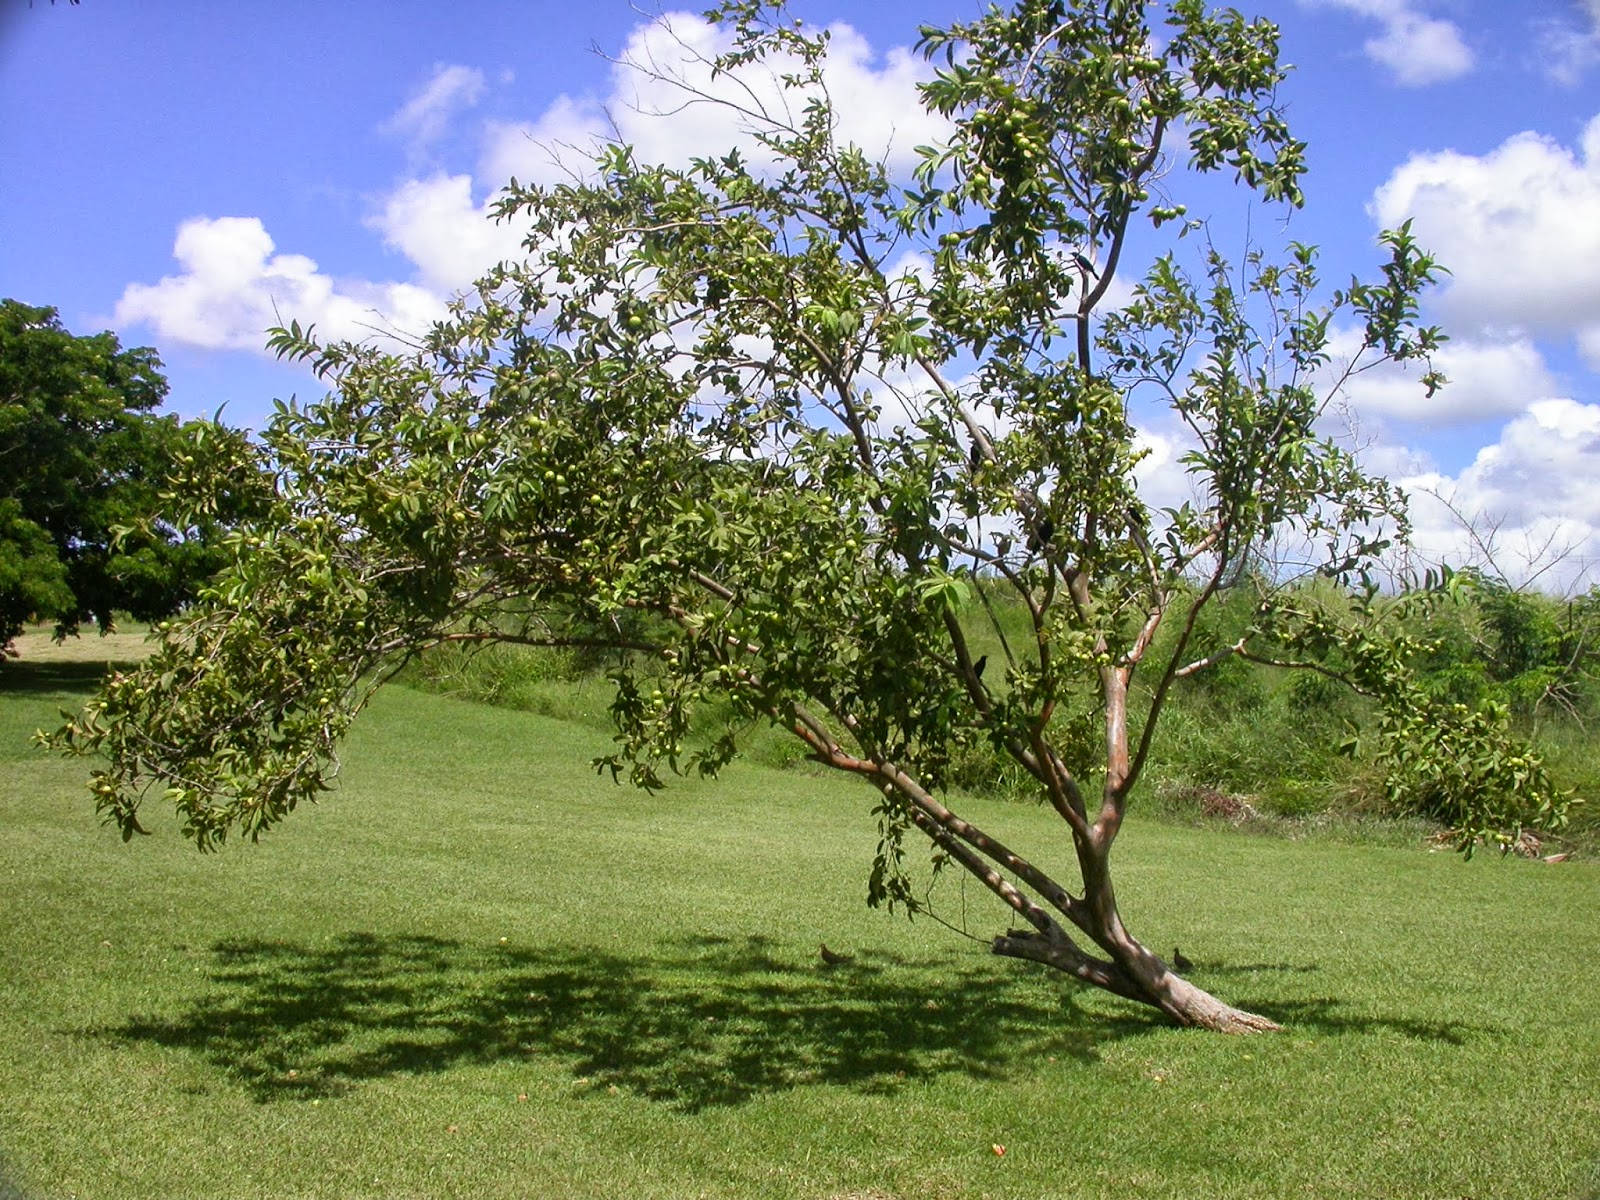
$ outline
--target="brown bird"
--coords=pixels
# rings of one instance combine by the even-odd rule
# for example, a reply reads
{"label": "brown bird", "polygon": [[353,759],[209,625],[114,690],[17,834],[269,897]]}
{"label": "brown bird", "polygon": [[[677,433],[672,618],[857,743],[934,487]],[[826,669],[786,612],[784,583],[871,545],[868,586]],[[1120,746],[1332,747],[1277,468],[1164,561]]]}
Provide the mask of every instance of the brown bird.
{"label": "brown bird", "polygon": [[1175,968],[1180,971],[1190,971],[1194,966],[1193,962],[1183,955],[1180,949],[1175,947],[1172,963]]}
{"label": "brown bird", "polygon": [[830,950],[825,943],[820,943],[820,956],[825,965],[831,967],[847,963],[853,960],[854,955],[843,954]]}

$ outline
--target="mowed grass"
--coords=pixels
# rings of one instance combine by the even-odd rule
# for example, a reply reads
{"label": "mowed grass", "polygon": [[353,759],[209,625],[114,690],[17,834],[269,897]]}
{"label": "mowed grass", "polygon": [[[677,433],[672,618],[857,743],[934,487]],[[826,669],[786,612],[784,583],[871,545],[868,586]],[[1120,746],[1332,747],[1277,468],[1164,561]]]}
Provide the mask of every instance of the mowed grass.
{"label": "mowed grass", "polygon": [[[999,959],[938,925],[868,912],[860,901],[876,835],[867,791],[841,780],[749,767],[648,797],[598,778],[586,763],[607,744],[592,728],[395,688],[356,726],[339,789],[261,844],[201,857],[151,808],[152,837],[127,845],[94,820],[81,764],[46,758],[27,739],[82,693],[92,667],[23,661],[0,695],[0,1196],[37,1198],[324,1197],[776,1197],[884,1200],[895,1197],[1591,1197],[1600,1184],[1600,870],[1257,837],[1133,821],[1118,851],[1122,903],[1133,929],[1164,949],[1180,943],[1204,986],[1289,1024],[1286,1034],[1242,1040],[1186,1031],[1032,966]],[[1052,816],[1026,805],[970,800],[972,816],[1061,861],[1068,851]],[[976,890],[950,878],[935,892],[943,916],[984,936],[1008,923]],[[816,958],[822,940],[857,958],[829,971]]]}

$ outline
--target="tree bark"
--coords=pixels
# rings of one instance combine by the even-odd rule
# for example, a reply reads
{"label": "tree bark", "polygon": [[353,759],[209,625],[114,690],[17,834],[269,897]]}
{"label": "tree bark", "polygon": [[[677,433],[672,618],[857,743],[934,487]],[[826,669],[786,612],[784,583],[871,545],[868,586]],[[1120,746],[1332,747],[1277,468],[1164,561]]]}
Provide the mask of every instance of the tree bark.
{"label": "tree bark", "polygon": [[1256,1033],[1281,1031],[1281,1026],[1267,1017],[1230,1006],[1174,972],[1165,962],[1131,938],[1127,939],[1129,962],[1104,962],[1083,954],[1067,938],[1054,938],[1032,931],[1013,930],[992,940],[994,954],[1038,961],[1120,996],[1155,1007],[1182,1025],[1228,1033]]}

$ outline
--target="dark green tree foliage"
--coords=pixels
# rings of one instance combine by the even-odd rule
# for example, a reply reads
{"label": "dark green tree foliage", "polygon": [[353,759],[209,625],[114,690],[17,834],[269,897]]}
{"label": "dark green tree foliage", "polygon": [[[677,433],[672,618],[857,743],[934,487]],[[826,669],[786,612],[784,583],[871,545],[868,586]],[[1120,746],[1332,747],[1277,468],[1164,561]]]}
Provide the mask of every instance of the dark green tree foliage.
{"label": "dark green tree foliage", "polygon": [[208,519],[183,527],[163,518],[174,473],[182,473],[182,456],[211,452],[206,442],[231,441],[230,462],[240,453],[240,436],[202,422],[186,429],[174,418],[154,415],[168,390],[156,354],[148,348],[122,349],[114,333],[74,336],[62,326],[54,309],[0,301],[0,644],[9,644],[28,619],[52,619],[63,637],[91,619],[105,629],[117,610],[146,621],[168,616],[192,598],[197,583],[222,564],[213,536],[217,520],[240,515],[242,501],[224,501]]}
{"label": "dark green tree foliage", "polygon": [[[1412,701],[1404,652],[1384,652],[1373,604],[1294,606],[1266,578],[1247,626],[1199,621],[1253,548],[1290,537],[1335,580],[1356,576],[1400,521],[1399,497],[1316,430],[1330,387],[1327,334],[1336,315],[1366,331],[1356,363],[1426,357],[1440,335],[1415,324],[1417,294],[1436,269],[1403,229],[1386,234],[1382,282],[1350,285],[1319,308],[1312,250],[1232,264],[1200,243],[1186,272],[1176,235],[1116,311],[1105,306],[1132,240],[1191,230],[1173,196],[1185,168],[1227,171],[1270,202],[1299,204],[1304,156],[1273,100],[1282,75],[1274,26],[1188,1],[1027,0],[922,38],[939,71],[923,95],[952,125],[907,190],[836,134],[823,74],[828,39],[756,0],[737,0],[714,13],[733,39],[715,71],[750,83],[720,102],[736,107],[756,148],[667,169],[612,146],[589,181],[505,192],[498,213],[527,229],[525,260],[503,264],[411,355],[319,342],[295,325],[275,335],[278,353],[311,364],[333,389],[321,403],[283,407],[263,437],[278,487],[270,513],[228,540],[234,560],[142,669],[114,679],[54,740],[108,758],[93,783],[102,812],[132,834],[146,793],[163,791],[200,847],[264,831],[328,785],[338,739],[373,689],[417,651],[442,643],[607,644],[632,651],[615,673],[618,749],[600,767],[652,789],[672,771],[717,771],[755,720],[788,730],[817,762],[859,778],[873,791],[882,838],[868,899],[919,910],[907,839],[924,839],[937,872],[964,871],[991,893],[1012,926],[992,946],[1210,1029],[1273,1029],[1185,981],[1123,925],[1110,857],[1173,685],[1239,656],[1314,664],[1397,701]],[[942,787],[953,762],[976,745],[1004,754],[1062,820],[1059,843],[1023,849],[962,817]],[[1156,513],[1139,498],[1133,404],[1159,403],[1190,429],[1194,502]],[[961,617],[982,610],[993,618],[999,649],[974,652]],[[1009,635],[988,601],[1001,588],[1027,616]],[[1075,879],[1051,876],[1045,861],[1074,863]]]}

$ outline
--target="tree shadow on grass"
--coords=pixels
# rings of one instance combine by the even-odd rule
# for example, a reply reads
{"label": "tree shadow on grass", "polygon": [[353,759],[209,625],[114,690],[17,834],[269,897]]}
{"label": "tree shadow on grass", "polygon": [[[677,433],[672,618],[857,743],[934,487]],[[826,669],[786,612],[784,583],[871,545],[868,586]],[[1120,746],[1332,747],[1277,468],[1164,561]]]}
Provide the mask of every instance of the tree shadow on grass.
{"label": "tree shadow on grass", "polygon": [[686,1111],[738,1104],[758,1096],[816,1084],[843,1085],[867,1092],[892,1092],[907,1082],[948,1073],[997,1077],[1048,1056],[1093,1060],[1099,1044],[1163,1027],[1159,1016],[1134,1011],[1111,1017],[1078,1009],[1077,992],[1040,973],[959,965],[951,958],[909,959],[864,954],[834,970],[784,957],[764,937],[696,938],[633,957],[582,947],[474,947],[446,939],[352,933],[322,945],[256,941],[224,943],[214,948],[213,992],[176,1017],[146,1016],[94,1032],[100,1036],[195,1051],[262,1101],[338,1094],[367,1080],[517,1059],[550,1060],[596,1087],[614,1086]]}
{"label": "tree shadow on grass", "polygon": [[78,704],[84,693],[94,690],[110,670],[131,668],[137,664],[131,662],[97,661],[40,661],[23,659],[0,663],[0,694],[41,698],[55,698],[64,703]]}
{"label": "tree shadow on grass", "polygon": [[[1266,998],[1256,1001],[1245,999],[1231,1001],[1250,1011],[1259,1012],[1292,1029],[1310,1029],[1332,1036],[1390,1033],[1421,1040],[1439,1041],[1454,1046],[1463,1045],[1474,1036],[1497,1036],[1509,1032],[1502,1028],[1451,1020],[1432,1021],[1398,1015],[1376,1015],[1369,1012],[1350,1011],[1348,1004],[1334,997],[1322,996],[1290,1000]],[[1214,979],[1225,978],[1230,986],[1218,993],[1232,997],[1250,977],[1270,973],[1285,975],[1315,974],[1323,968],[1315,962],[1258,962],[1231,964],[1220,961],[1197,960],[1189,977],[1200,987],[1215,988]]]}
{"label": "tree shadow on grass", "polygon": [[0,1156],[0,1200],[29,1200],[28,1194],[16,1180],[5,1159]]}
{"label": "tree shadow on grass", "polygon": [[1332,1036],[1388,1033],[1418,1040],[1439,1042],[1460,1047],[1477,1037],[1496,1037],[1509,1035],[1509,1029],[1454,1020],[1431,1020],[1402,1016],[1377,1015],[1367,1012],[1345,1011],[1348,1005],[1334,997],[1311,997],[1293,1001],[1276,1001],[1262,1005],[1259,1010],[1290,1028],[1311,1029]]}

